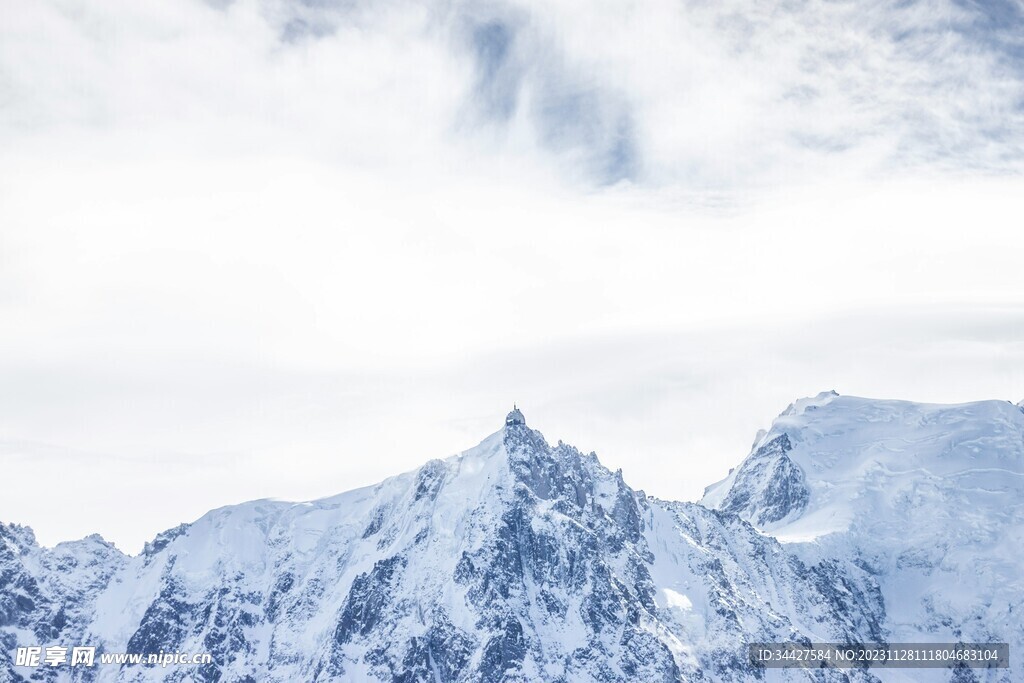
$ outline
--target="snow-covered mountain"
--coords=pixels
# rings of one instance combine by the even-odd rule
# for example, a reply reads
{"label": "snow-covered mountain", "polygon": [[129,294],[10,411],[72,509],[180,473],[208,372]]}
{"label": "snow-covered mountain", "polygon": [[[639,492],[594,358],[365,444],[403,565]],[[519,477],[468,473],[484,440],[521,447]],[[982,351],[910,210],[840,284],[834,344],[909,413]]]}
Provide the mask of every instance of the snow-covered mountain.
{"label": "snow-covered mountain", "polygon": [[[845,397],[829,392],[793,403],[756,442],[750,455],[724,480],[708,488],[702,501],[706,507],[736,514],[782,542],[787,550],[804,559],[829,557],[864,568],[879,584],[886,609],[885,632],[893,642],[1010,642],[1012,680],[1024,680],[1024,554],[1024,404],[988,401],[958,405],[935,405]],[[926,672],[908,671],[907,680],[924,680]],[[931,671],[928,680],[949,680]]]}
{"label": "snow-covered mountain", "polygon": [[[1010,403],[943,407],[822,396],[799,402],[780,417],[730,477],[709,489],[703,505],[660,501],[633,489],[596,459],[560,442],[552,446],[514,410],[502,429],[468,451],[370,487],[307,503],[260,501],[213,510],[195,522],[160,534],[137,558],[124,556],[97,537],[41,549],[25,527],[0,526],[0,682],[32,676],[47,680],[150,681],[591,681],[902,680],[914,672],[755,670],[746,663],[746,643],[760,641],[876,642],[882,639],[939,640],[973,639],[1021,642],[1020,595],[1021,474],[1024,412]],[[103,652],[210,652],[214,663],[198,666],[14,667],[16,644],[95,644]],[[1005,671],[978,672],[980,680],[1011,680]],[[970,583],[956,583],[956,572],[980,572]],[[932,671],[929,680],[949,680],[949,672]]]}

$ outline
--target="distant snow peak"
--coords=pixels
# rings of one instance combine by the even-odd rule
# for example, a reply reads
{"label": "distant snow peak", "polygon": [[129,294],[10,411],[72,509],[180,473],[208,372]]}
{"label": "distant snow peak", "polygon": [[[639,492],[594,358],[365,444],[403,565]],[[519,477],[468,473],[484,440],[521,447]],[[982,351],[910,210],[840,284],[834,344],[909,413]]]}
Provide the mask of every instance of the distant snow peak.
{"label": "distant snow peak", "polygon": [[[874,577],[886,608],[890,641],[958,640],[979,642],[996,637],[1009,642],[1024,641],[1024,623],[1015,609],[1024,599],[1019,554],[1008,539],[1024,537],[1024,410],[1004,400],[948,405],[821,395],[798,401],[775,420],[759,447],[727,478],[706,490],[703,505],[738,516],[786,545],[787,550],[801,557],[828,557],[862,566]],[[981,681],[1012,680],[995,674]],[[971,577],[969,589],[956,577]]]}

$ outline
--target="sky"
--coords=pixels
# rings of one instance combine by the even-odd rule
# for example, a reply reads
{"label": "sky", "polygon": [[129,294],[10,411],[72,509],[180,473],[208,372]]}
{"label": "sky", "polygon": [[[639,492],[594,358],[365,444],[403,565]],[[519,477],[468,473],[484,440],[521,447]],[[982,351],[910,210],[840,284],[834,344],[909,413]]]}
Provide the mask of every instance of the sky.
{"label": "sky", "polygon": [[313,499],[371,483],[470,447],[500,428],[514,401],[545,436],[591,451],[651,496],[692,501],[744,457],[757,433],[793,400],[822,391],[933,402],[1024,399],[1024,178],[1024,6],[1019,2],[705,2],[694,0],[495,2],[356,0],[0,1],[0,521],[28,524],[47,545],[97,532],[132,554],[160,531],[220,506],[258,498]]}

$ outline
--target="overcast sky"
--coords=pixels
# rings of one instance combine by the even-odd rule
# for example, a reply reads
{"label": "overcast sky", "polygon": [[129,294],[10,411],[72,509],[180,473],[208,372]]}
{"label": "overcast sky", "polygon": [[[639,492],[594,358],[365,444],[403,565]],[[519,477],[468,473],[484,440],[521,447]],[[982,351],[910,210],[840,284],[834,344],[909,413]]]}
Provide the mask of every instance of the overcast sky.
{"label": "overcast sky", "polygon": [[664,498],[693,499],[743,458],[756,434],[794,399],[822,391],[938,402],[1024,399],[1024,26],[1020,2],[814,2],[521,0],[508,2],[315,0],[198,2],[194,0],[0,0],[0,520],[31,525],[45,545],[98,532],[132,554],[156,533],[218,506],[261,497],[307,500],[364,485],[469,447],[498,429],[514,401],[547,437],[593,451],[637,488]]}

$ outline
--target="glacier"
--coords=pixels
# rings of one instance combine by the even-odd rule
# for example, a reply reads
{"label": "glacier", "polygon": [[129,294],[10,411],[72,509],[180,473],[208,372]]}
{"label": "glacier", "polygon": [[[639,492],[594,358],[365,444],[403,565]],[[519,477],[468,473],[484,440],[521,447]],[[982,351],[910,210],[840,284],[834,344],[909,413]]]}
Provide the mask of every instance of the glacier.
{"label": "glacier", "polygon": [[[701,502],[708,507],[738,514],[803,558],[832,557],[858,564],[876,578],[887,608],[886,635],[891,642],[1010,642],[1011,670],[1024,671],[1019,645],[1024,643],[1024,545],[1024,402],[986,401],[955,405],[872,400],[825,393],[793,403],[755,443],[752,453],[724,480],[708,488]],[[931,671],[887,672],[890,680],[948,680]],[[999,680],[1024,680],[1024,672],[1014,678],[1005,672]]]}
{"label": "glacier", "polygon": [[[1024,665],[1020,656],[1024,603],[1021,543],[1024,496],[1024,407],[997,401],[945,406],[844,397],[830,392],[795,402],[756,441],[749,455],[698,503],[663,501],[627,486],[621,471],[610,472],[596,458],[560,441],[552,445],[515,409],[501,429],[467,451],[371,486],[306,503],[261,500],[217,509],[155,537],[138,556],[128,557],[98,536],[42,548],[27,527],[0,523],[0,681],[239,681],[549,682],[686,681],[1011,681]],[[749,642],[956,642],[1011,642],[1010,670],[764,670],[747,664]],[[93,644],[102,652],[210,652],[211,664],[170,666],[18,667],[12,657],[18,645]]]}

